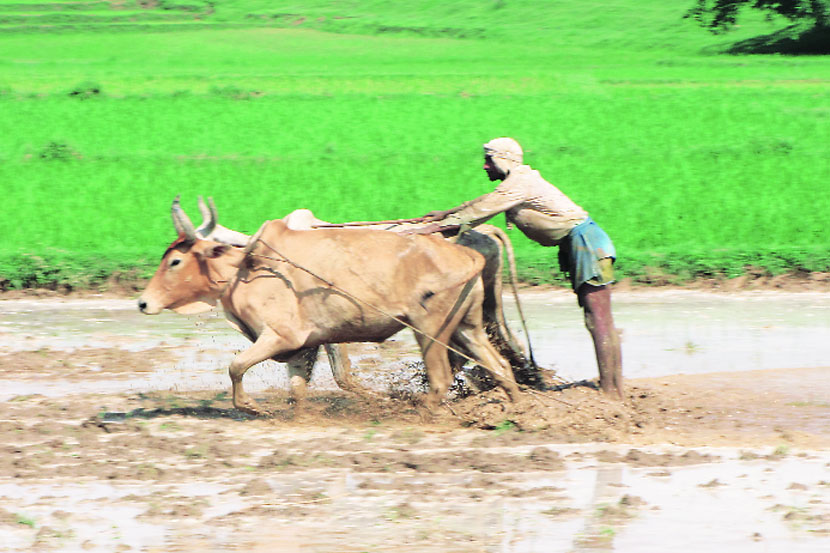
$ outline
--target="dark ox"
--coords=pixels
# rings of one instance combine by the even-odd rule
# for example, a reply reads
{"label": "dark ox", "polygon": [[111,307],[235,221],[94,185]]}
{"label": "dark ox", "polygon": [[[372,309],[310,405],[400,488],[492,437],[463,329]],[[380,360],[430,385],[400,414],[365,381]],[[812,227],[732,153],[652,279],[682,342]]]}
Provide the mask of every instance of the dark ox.
{"label": "dark ox", "polygon": [[378,230],[323,229],[305,232],[289,229],[282,220],[266,222],[245,249],[198,238],[191,224],[165,252],[161,264],[138,301],[141,312],[154,315],[167,308],[182,313],[200,312],[221,304],[230,323],[255,343],[235,357],[229,368],[235,408],[255,415],[262,412],[243,389],[242,380],[248,368],[269,358],[284,362],[305,349],[333,343],[382,342],[408,325],[412,328],[423,355],[430,389],[425,400],[428,407],[435,407],[444,397],[453,378],[445,343],[474,359],[512,399],[519,393],[509,365],[489,342],[482,323],[483,286],[480,276],[485,262],[478,253],[435,236],[404,235]]}

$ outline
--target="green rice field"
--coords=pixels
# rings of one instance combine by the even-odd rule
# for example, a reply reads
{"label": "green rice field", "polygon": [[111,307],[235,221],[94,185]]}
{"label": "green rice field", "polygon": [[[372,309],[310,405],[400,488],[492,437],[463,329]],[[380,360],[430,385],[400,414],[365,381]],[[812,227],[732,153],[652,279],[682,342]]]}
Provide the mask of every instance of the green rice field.
{"label": "green rice field", "polygon": [[[456,205],[493,189],[481,167],[481,144],[496,136],[512,136],[524,145],[526,161],[591,213],[615,240],[620,275],[644,283],[709,277],[830,271],[830,58],[823,56],[726,54],[734,45],[783,31],[800,32],[789,22],[746,11],[736,31],[714,36],[682,16],[694,1],[621,0],[605,2],[481,1],[305,1],[221,1],[0,1],[0,288],[101,286],[113,275],[147,277],[175,235],[168,211],[176,194],[198,225],[197,196],[213,196],[223,225],[246,232],[302,206],[333,222],[411,217]],[[555,249],[541,248],[514,229],[512,236],[523,279],[530,282],[560,282]]]}

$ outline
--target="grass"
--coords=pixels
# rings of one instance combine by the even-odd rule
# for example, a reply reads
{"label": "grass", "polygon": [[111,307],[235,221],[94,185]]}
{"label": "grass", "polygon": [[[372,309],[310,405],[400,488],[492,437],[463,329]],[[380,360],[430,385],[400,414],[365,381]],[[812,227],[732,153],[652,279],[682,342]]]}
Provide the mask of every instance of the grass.
{"label": "grass", "polygon": [[35,520],[25,515],[17,514],[16,517],[16,522],[21,525],[29,526],[31,528],[35,528],[36,524]]}
{"label": "grass", "polygon": [[[734,56],[721,53],[736,42],[780,31],[787,23],[751,16],[736,33],[714,37],[681,17],[689,6],[617,0],[594,9],[582,2],[532,3],[415,1],[408,3],[309,0],[301,4],[247,0],[235,2],[160,2],[148,10],[135,3],[88,2],[81,5],[0,1],[0,187],[5,207],[0,216],[0,287],[95,287],[116,273],[131,278],[151,275],[161,253],[174,236],[168,213],[171,198],[182,193],[184,207],[195,216],[197,195],[213,196],[224,225],[251,233],[262,221],[304,206],[328,221],[409,218],[460,203],[492,189],[481,170],[480,144],[495,136],[512,135],[526,147],[526,160],[592,214],[616,241],[620,274],[644,282],[741,275],[748,269],[768,274],[830,270],[830,197],[823,191],[830,151],[830,60],[817,56]],[[560,282],[552,252],[512,232],[523,279],[532,282]],[[6,19],[62,15],[52,23]],[[162,22],[173,15],[188,22]]]}
{"label": "grass", "polygon": [[505,419],[493,428],[493,433],[496,435],[500,435],[504,433],[518,430],[517,425],[512,421]]}
{"label": "grass", "polygon": [[785,405],[789,406],[802,408],[805,407],[809,407],[830,408],[830,402],[824,401],[796,401],[792,402],[789,402]]}

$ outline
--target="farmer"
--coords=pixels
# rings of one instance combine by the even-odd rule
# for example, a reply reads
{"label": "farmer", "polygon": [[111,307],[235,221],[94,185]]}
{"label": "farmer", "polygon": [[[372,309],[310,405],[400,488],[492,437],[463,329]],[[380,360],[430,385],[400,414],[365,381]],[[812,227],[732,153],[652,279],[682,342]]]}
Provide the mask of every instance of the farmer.
{"label": "farmer", "polygon": [[473,227],[504,211],[508,224],[515,224],[525,235],[543,246],[559,246],[558,259],[560,269],[568,274],[580,305],[584,311],[585,324],[593,339],[599,372],[599,384],[602,392],[622,400],[623,391],[620,341],[613,320],[609,284],[614,282],[613,268],[616,252],[608,235],[589,217],[587,212],[571,200],[557,188],[542,178],[539,172],[524,164],[522,147],[512,138],[503,137],[494,139],[484,145],[484,169],[491,181],[501,181],[493,191],[449,210],[429,212],[423,219],[433,224],[412,232],[423,233],[437,232],[447,227]]}

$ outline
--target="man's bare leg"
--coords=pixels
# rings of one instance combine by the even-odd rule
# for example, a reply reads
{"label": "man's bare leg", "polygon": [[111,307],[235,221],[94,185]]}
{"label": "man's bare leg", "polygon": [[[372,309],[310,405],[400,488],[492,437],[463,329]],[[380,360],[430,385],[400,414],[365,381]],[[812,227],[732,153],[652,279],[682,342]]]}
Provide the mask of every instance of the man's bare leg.
{"label": "man's bare leg", "polygon": [[607,286],[595,286],[588,284],[583,284],[577,292],[579,303],[584,311],[586,327],[591,334],[594,343],[599,373],[599,382],[601,390],[608,395],[623,400],[622,358],[619,337],[614,324],[611,306],[611,292]]}

